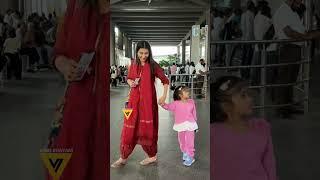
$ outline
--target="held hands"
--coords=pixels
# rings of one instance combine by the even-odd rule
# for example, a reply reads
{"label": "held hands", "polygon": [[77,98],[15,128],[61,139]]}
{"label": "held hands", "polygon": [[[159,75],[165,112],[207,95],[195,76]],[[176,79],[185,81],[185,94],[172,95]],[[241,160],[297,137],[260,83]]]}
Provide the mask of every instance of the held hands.
{"label": "held hands", "polygon": [[158,104],[161,106],[165,105],[166,96],[163,96],[158,100]]}

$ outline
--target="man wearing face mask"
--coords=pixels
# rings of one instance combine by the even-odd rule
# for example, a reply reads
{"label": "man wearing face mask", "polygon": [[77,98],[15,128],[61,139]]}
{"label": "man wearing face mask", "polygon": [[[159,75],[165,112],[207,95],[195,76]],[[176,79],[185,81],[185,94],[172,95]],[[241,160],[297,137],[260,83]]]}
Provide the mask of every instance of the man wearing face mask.
{"label": "man wearing face mask", "polygon": [[[320,36],[319,32],[307,32],[307,31],[297,12],[302,4],[302,0],[285,0],[278,10],[276,12],[273,18],[273,21],[275,29],[275,33],[278,39],[310,39],[319,38]],[[301,61],[301,50],[304,43],[293,43],[282,45],[280,47],[280,54],[279,63],[292,63],[296,62]],[[280,84],[295,83],[297,79],[299,71],[300,65],[292,65],[288,66],[279,67],[278,71],[279,75],[278,81],[276,82]],[[286,87],[279,87],[276,92],[276,96],[278,100],[278,104],[293,104],[293,87],[288,86]],[[276,111],[279,116],[285,118],[289,118],[294,113],[299,113],[293,106],[288,106],[286,107],[282,107]]]}

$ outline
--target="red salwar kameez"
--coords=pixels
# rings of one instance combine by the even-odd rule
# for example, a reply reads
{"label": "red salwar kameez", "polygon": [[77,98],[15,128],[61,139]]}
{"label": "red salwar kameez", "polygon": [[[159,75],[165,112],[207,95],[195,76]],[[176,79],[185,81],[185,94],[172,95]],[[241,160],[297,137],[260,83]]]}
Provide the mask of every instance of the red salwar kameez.
{"label": "red salwar kameez", "polygon": [[154,157],[157,153],[158,129],[158,108],[156,92],[155,87],[155,78],[159,78],[163,84],[169,84],[169,80],[165,75],[162,68],[156,63],[154,63],[154,75],[151,75],[151,67],[150,63],[146,63],[142,66],[137,64],[134,61],[129,68],[128,79],[135,80],[136,78],[140,78],[139,84],[136,88],[131,88],[128,104],[128,108],[132,108],[133,110],[131,115],[128,119],[124,119],[123,129],[122,129],[120,149],[122,159],[127,159],[132,152],[136,144],[140,144],[149,157]]}
{"label": "red salwar kameez", "polygon": [[[109,122],[107,122],[107,114],[109,111],[109,81],[108,77],[109,63],[109,43],[110,45],[109,36],[110,27],[109,20],[109,14],[100,14],[98,10],[87,7],[81,7],[76,0],[69,0],[68,8],[65,15],[63,27],[57,37],[57,41],[54,48],[56,57],[62,55],[79,62],[82,53],[87,52],[97,52],[91,65],[94,70],[89,76],[88,72],[80,82],[71,82],[65,96],[65,102],[62,126],[58,135],[54,140],[52,145],[48,148],[59,149],[73,149],[73,154],[60,179],[61,180],[105,180],[109,178],[108,164],[109,154]],[[101,32],[100,39],[101,40],[97,41],[99,32]],[[95,50],[96,42],[100,43]],[[47,179],[52,179],[48,174]]]}

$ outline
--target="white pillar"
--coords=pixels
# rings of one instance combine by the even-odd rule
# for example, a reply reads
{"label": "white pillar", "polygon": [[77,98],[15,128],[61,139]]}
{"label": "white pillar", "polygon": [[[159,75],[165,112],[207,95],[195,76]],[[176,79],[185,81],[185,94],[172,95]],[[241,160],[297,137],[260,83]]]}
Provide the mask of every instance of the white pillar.
{"label": "white pillar", "polygon": [[193,61],[197,64],[200,59],[200,25],[193,25],[192,28],[191,45],[191,61]]}

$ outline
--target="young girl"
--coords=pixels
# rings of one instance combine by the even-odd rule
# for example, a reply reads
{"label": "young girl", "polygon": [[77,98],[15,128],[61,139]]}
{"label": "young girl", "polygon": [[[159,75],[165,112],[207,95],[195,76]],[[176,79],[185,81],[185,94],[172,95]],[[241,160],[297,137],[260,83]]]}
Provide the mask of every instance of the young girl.
{"label": "young girl", "polygon": [[240,180],[276,180],[275,160],[274,158],[272,140],[270,133],[270,125],[264,120],[251,118],[253,102],[248,92],[248,87],[245,81],[237,77],[229,76],[219,78],[211,87],[211,126],[211,177],[215,180],[229,180],[233,179]]}
{"label": "young girl", "polygon": [[178,132],[178,138],[181,150],[183,154],[183,164],[186,166],[190,166],[195,162],[194,154],[195,150],[194,145],[194,140],[195,132],[198,128],[197,122],[196,109],[195,104],[193,100],[189,98],[190,91],[188,87],[184,86],[178,86],[174,92],[174,102],[167,104],[159,104],[165,109],[173,112],[175,116],[175,121],[173,129]]}

